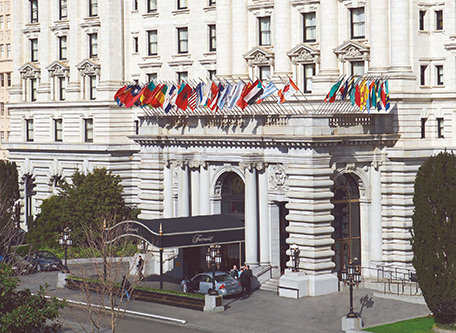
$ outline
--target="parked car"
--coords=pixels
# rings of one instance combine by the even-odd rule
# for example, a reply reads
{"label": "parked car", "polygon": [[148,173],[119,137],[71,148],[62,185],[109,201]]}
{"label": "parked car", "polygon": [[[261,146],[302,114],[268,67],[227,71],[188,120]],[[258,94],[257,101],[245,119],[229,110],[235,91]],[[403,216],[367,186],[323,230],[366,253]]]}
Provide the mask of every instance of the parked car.
{"label": "parked car", "polygon": [[2,260],[3,262],[11,264],[14,271],[16,275],[30,274],[36,272],[36,267],[34,264],[18,255],[19,254],[8,254],[4,256]]}
{"label": "parked car", "polygon": [[[212,291],[213,285],[212,273],[201,273],[190,279],[183,280],[180,285],[181,291],[186,292],[192,292],[196,293],[207,294]],[[216,289],[220,295],[226,296],[238,294],[242,292],[242,287],[239,280],[234,279],[232,276],[224,272],[217,271],[215,274],[215,282]]]}
{"label": "parked car", "polygon": [[49,251],[37,251],[36,253],[26,256],[25,259],[31,262],[36,268],[37,272],[44,271],[55,270],[59,270],[63,268],[62,261],[56,255]]}

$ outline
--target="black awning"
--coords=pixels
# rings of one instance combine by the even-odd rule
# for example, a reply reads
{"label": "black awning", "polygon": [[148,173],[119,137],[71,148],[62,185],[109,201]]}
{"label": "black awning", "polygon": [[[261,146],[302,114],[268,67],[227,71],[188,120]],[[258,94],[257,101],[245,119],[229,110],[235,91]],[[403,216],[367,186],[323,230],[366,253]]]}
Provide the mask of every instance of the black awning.
{"label": "black awning", "polygon": [[[219,215],[212,215],[188,217],[148,220],[128,221],[122,222],[115,227],[122,226],[124,229],[124,236],[135,236],[143,239],[157,247],[170,248],[179,248],[199,246],[216,243],[223,244],[244,242],[244,223],[241,219],[242,215],[236,214],[221,214]],[[160,244],[160,224],[162,227],[162,244]]]}

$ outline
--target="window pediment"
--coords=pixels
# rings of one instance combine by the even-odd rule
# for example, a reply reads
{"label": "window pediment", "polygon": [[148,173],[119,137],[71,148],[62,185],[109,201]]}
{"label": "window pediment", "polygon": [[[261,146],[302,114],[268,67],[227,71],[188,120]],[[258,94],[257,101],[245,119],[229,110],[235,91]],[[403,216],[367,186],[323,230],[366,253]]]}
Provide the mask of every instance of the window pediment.
{"label": "window pediment", "polygon": [[286,53],[290,58],[293,64],[301,64],[320,63],[320,50],[314,47],[301,43],[300,43]]}
{"label": "window pediment", "polygon": [[68,35],[69,31],[69,25],[68,21],[56,21],[54,25],[51,28],[50,26],[50,30],[54,32],[55,35],[59,37]]}
{"label": "window pediment", "polygon": [[33,39],[38,38],[38,37],[40,33],[40,27],[39,23],[30,23],[32,24],[27,24],[25,29],[21,30],[28,39]]}
{"label": "window pediment", "polygon": [[245,54],[244,53],[244,58],[248,63],[249,67],[256,66],[270,66],[274,65],[274,53],[262,47],[255,47]]}
{"label": "window pediment", "polygon": [[84,60],[77,64],[76,67],[79,71],[81,76],[94,75],[100,75],[101,69],[101,65],[98,63],[90,59],[84,59]]}
{"label": "window pediment", "polygon": [[366,0],[339,0],[339,2],[343,4],[348,8],[354,8],[366,6]]}
{"label": "window pediment", "polygon": [[81,29],[83,29],[85,33],[90,34],[94,33],[98,33],[98,31],[101,25],[99,17],[94,17],[96,18],[88,18],[84,19],[84,22],[80,24]]}
{"label": "window pediment", "polygon": [[338,56],[339,60],[343,62],[345,61],[366,60],[368,61],[370,58],[370,47],[363,43],[353,41],[349,40],[351,41],[346,41],[338,47],[334,49],[334,53]]}
{"label": "window pediment", "polygon": [[158,59],[156,58],[147,59],[149,58],[143,58],[143,62],[137,64],[140,69],[146,70],[144,69],[152,68],[156,69],[161,68],[162,64],[162,62],[156,61]]}
{"label": "window pediment", "polygon": [[41,69],[37,66],[31,63],[27,63],[25,64],[19,68],[19,70],[22,79],[39,79],[40,77]]}
{"label": "window pediment", "polygon": [[57,76],[58,77],[63,77],[63,76],[67,77],[69,76],[70,70],[69,66],[65,63],[61,61],[55,61],[50,64],[50,65],[46,67],[51,77]]}

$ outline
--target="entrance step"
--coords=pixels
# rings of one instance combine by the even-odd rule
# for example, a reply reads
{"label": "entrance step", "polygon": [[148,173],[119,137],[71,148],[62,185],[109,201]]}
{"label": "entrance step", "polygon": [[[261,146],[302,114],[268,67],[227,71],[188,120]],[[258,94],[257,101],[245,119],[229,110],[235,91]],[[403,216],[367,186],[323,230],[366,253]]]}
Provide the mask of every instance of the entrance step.
{"label": "entrance step", "polygon": [[275,292],[277,292],[277,288],[279,284],[279,277],[275,277],[277,278],[272,278],[262,283],[260,287],[260,290],[270,291]]}

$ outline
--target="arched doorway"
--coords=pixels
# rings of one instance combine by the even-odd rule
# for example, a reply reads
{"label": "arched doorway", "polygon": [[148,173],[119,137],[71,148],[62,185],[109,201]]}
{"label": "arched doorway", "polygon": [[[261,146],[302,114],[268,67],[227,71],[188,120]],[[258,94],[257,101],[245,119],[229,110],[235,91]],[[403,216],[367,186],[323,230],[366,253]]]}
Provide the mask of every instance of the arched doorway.
{"label": "arched doorway", "polygon": [[335,267],[334,269],[337,273],[340,280],[341,277],[341,269],[349,264],[350,259],[357,258],[361,264],[361,249],[360,218],[359,188],[357,182],[351,174],[343,174],[335,180],[333,189],[334,195],[332,202],[334,206],[332,213],[334,217],[332,224],[334,228],[333,238],[335,242],[333,245],[333,250],[335,253],[333,260]]}
{"label": "arched doorway", "polygon": [[245,206],[245,186],[243,181],[235,172],[230,172],[223,175],[221,179],[222,186],[221,191],[221,213],[237,213],[244,214]]}

